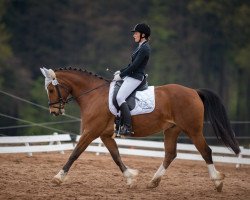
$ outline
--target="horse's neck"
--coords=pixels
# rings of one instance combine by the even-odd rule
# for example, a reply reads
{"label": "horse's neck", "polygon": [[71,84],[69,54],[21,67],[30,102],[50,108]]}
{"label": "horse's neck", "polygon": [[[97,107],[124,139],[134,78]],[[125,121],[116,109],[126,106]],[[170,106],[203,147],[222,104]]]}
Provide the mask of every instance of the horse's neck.
{"label": "horse's neck", "polygon": [[107,113],[108,105],[109,84],[107,81],[91,75],[86,75],[86,76],[82,73],[79,74],[75,73],[67,73],[61,75],[57,77],[62,79],[64,84],[68,86],[71,91],[71,95],[76,98],[75,99],[80,108],[81,116],[81,120],[86,119],[90,117],[91,116],[97,116],[101,113]]}
{"label": "horse's neck", "polygon": [[[102,85],[105,85],[106,82],[108,86],[108,82],[95,76],[87,73],[81,72],[78,73],[73,71],[74,72],[68,71],[67,72],[63,71],[65,72],[58,72],[57,77],[63,81],[65,85],[67,85],[71,90],[71,95],[75,97],[76,98],[80,97],[82,94],[82,97],[87,94],[90,93],[88,94],[92,93],[91,91],[92,89],[94,94],[95,93],[93,89],[97,88]],[[100,90],[98,90],[98,94],[101,91],[105,93],[106,91],[100,88]],[[88,95],[91,96],[93,95]]]}

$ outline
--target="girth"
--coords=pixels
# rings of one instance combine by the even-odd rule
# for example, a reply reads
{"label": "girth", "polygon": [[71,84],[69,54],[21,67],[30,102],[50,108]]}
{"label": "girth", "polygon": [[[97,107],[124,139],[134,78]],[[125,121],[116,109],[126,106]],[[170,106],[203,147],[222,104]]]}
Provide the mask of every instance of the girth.
{"label": "girth", "polygon": [[[137,91],[142,91],[148,89],[148,86],[147,75],[145,75],[143,80],[141,84],[130,94],[126,100],[127,104],[128,104],[130,111],[134,109],[135,107],[136,100],[136,96],[135,96]],[[119,80],[121,81],[116,81],[114,88],[113,97],[112,99],[113,103],[117,110],[120,110],[117,102],[116,97],[120,88],[123,83],[123,80]]]}

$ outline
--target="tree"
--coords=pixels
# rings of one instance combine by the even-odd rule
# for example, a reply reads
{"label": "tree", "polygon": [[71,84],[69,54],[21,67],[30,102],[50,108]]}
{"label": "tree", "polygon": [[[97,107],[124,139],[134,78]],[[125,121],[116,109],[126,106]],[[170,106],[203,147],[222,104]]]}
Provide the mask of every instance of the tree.
{"label": "tree", "polygon": [[[85,68],[105,76],[109,76],[105,71],[106,66],[116,70],[129,63],[131,52],[135,46],[130,31],[136,23],[145,22],[151,26],[152,32],[151,42],[152,53],[148,68],[150,84],[160,85],[158,84],[177,83],[194,88],[206,87],[219,93],[228,108],[232,119],[249,120],[250,112],[248,101],[250,94],[248,55],[250,50],[249,2],[245,0],[212,0],[208,1],[200,0],[184,1],[144,0],[134,1],[131,7],[131,1],[122,0],[118,3],[114,0],[106,1],[56,0],[52,1],[14,0],[10,1],[6,0],[0,3],[0,71],[1,75],[0,82],[0,87],[26,98],[37,102],[41,100],[45,101],[42,84],[39,78],[41,74],[38,67],[57,68],[67,66],[76,66]],[[2,112],[12,113],[15,117],[21,115],[32,121],[40,112],[32,111],[28,107],[10,100],[1,98],[2,103],[0,107]],[[53,120],[48,118],[47,114],[41,115],[42,120]],[[11,105],[15,105],[12,109],[8,109]],[[34,88],[31,83],[35,84]]]}
{"label": "tree", "polygon": [[[30,80],[30,74],[26,69],[21,67],[19,59],[17,59],[13,52],[13,50],[10,44],[10,40],[12,36],[8,30],[4,21],[4,17],[7,9],[7,5],[5,1],[1,1],[0,4],[0,90],[9,92],[17,95],[24,96],[28,93],[28,89],[30,86],[31,81]],[[1,113],[5,115],[9,115],[14,117],[18,117],[19,111],[20,102],[14,101],[16,100],[7,96],[2,93],[0,100],[0,109]],[[8,119],[8,118],[1,116],[0,126],[4,126],[13,125],[17,124],[17,121]],[[6,130],[3,134],[14,133],[10,130]]]}

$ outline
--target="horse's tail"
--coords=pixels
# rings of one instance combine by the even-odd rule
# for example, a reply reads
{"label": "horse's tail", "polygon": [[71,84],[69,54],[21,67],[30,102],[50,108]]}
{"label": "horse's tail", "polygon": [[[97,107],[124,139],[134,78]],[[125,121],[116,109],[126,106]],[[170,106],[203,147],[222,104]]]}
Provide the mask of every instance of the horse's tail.
{"label": "horse's tail", "polygon": [[239,145],[235,137],[235,135],[234,131],[233,131],[224,106],[221,100],[218,95],[211,91],[206,89],[198,89],[196,90],[203,102],[204,106],[204,113],[205,119],[209,120],[211,124],[217,138],[219,140],[221,139],[224,144],[228,147],[229,147],[233,150],[235,154],[239,154],[240,150]]}

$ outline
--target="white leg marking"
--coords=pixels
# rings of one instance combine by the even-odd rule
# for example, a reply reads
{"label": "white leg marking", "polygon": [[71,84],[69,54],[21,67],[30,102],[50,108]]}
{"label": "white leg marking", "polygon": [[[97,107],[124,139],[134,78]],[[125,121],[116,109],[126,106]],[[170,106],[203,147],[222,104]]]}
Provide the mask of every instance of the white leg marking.
{"label": "white leg marking", "polygon": [[211,179],[214,180],[219,180],[220,178],[220,172],[218,172],[215,168],[214,164],[209,164],[208,166],[207,164],[209,174]]}
{"label": "white leg marking", "polygon": [[158,186],[160,182],[163,175],[165,174],[166,170],[163,165],[164,164],[161,164],[157,171],[154,175],[152,179],[147,186],[147,188],[154,188]]}
{"label": "white leg marking", "polygon": [[127,170],[123,172],[124,177],[127,179],[127,184],[131,189],[134,185],[135,187],[136,177],[138,174],[139,173],[138,170],[130,169],[128,168]]}
{"label": "white leg marking", "polygon": [[165,174],[166,170],[163,165],[164,164],[161,164],[154,176],[153,179],[156,179],[163,176]]}
{"label": "white leg marking", "polygon": [[225,175],[221,173],[216,170],[214,164],[210,164],[208,165],[207,165],[210,178],[212,179],[216,188],[218,192],[221,192],[222,190],[223,184],[223,180],[225,176]]}
{"label": "white leg marking", "polygon": [[54,179],[53,177],[52,182],[59,185],[64,181],[67,174],[67,173],[64,172],[64,170],[60,170],[56,176],[54,176]]}

